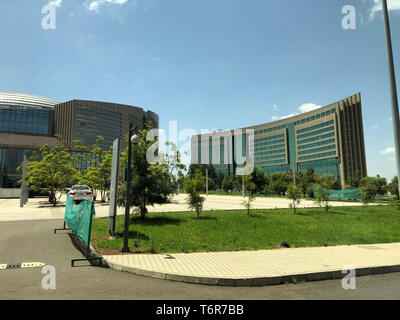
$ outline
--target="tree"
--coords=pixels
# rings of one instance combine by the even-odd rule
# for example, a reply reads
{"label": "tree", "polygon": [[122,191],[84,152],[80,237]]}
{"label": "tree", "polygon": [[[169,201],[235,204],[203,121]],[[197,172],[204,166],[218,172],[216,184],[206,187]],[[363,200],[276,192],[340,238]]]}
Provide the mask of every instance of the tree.
{"label": "tree", "polygon": [[293,210],[294,214],[296,214],[296,205],[299,205],[300,203],[300,199],[302,194],[302,190],[301,187],[297,186],[292,183],[290,185],[289,183],[286,193],[287,193],[287,197],[293,202],[290,205]]}
{"label": "tree", "polygon": [[335,182],[335,178],[331,175],[328,174],[318,178],[317,181],[317,187],[316,198],[315,202],[319,205],[324,205],[325,207],[326,213],[328,213],[331,190],[333,187]]}
{"label": "tree", "polygon": [[208,189],[210,190],[214,190],[216,189],[216,185],[214,179],[212,178],[208,178]]}
{"label": "tree", "polygon": [[398,199],[396,200],[400,200],[399,195],[398,181],[398,177],[396,175],[391,181],[391,182],[388,186],[388,191]]}
{"label": "tree", "polygon": [[301,171],[296,171],[295,173],[296,185],[300,190],[301,194],[304,196],[306,195],[308,183],[305,173],[304,173]]}
{"label": "tree", "polygon": [[215,178],[215,187],[216,191],[218,189],[222,189],[222,182],[224,177],[221,175],[217,175]]}
{"label": "tree", "polygon": [[350,176],[349,180],[348,178],[348,183],[351,189],[352,188],[356,188],[360,187],[361,180],[361,176],[358,170],[357,170],[353,176]]}
{"label": "tree", "polygon": [[259,193],[263,193],[262,192],[264,188],[267,183],[267,179],[265,174],[263,170],[261,168],[257,167],[255,167],[254,170],[251,175],[251,179],[255,186],[255,192]]}
{"label": "tree", "polygon": [[182,171],[179,171],[176,176],[176,182],[178,186],[177,185],[178,189],[177,187],[177,193],[180,193],[181,192],[181,188],[180,187],[184,188],[183,187],[183,183],[184,183],[185,176]]}
{"label": "tree", "polygon": [[308,197],[313,198],[314,194],[314,188],[316,184],[318,176],[318,175],[315,174],[315,171],[313,167],[309,167],[306,172],[303,178],[303,182],[302,187],[303,187],[303,191]]}
{"label": "tree", "polygon": [[386,178],[380,177],[380,175],[377,175],[376,179],[375,177],[375,181],[377,188],[377,195],[384,196],[387,194],[388,190],[387,182]]}
{"label": "tree", "polygon": [[293,178],[292,179],[292,174],[279,172],[277,173],[273,173],[271,177],[272,182],[271,180],[270,188],[274,191],[280,195],[283,195],[287,189],[288,186],[291,182]]}
{"label": "tree", "polygon": [[183,185],[184,176],[184,172],[186,171],[186,165],[181,163],[181,156],[180,152],[177,147],[173,142],[167,141],[166,144],[170,149],[168,154],[163,154],[159,153],[160,163],[164,163],[168,166],[170,174],[173,180],[173,184],[177,187]]}
{"label": "tree", "polygon": [[360,201],[362,204],[363,210],[363,214],[364,212],[366,207],[367,207],[371,200],[368,196],[367,190],[362,185],[361,187],[360,185],[359,190],[360,188],[359,193],[361,197],[360,196]]}
{"label": "tree", "polygon": [[242,176],[235,175],[231,180],[231,190],[236,191],[241,191],[242,189]]}
{"label": "tree", "polygon": [[224,178],[222,182],[222,188],[228,195],[229,191],[233,189],[233,182],[229,174],[225,174]]}
{"label": "tree", "polygon": [[[83,154],[77,155],[77,158],[83,163],[78,166],[81,168],[81,176],[78,183],[88,185],[92,190],[95,198],[97,198],[98,191],[100,191],[101,201],[105,202],[106,198],[106,194],[110,187],[111,181],[112,152],[112,147],[108,149],[102,149],[97,144],[101,144],[104,140],[103,136],[98,136],[95,144],[91,146],[90,152],[87,151]],[[75,140],[75,148],[78,148],[83,151],[88,150],[82,145],[80,140]]]}
{"label": "tree", "polygon": [[205,178],[199,170],[196,170],[192,178],[187,176],[184,181],[184,187],[185,191],[188,195],[186,202],[191,210],[195,210],[198,219],[203,208],[203,204],[205,200],[205,197],[201,196],[201,193],[204,189],[205,184],[204,181]]}
{"label": "tree", "polygon": [[361,191],[360,192],[364,198],[364,202],[368,203],[369,202],[375,199],[378,193],[379,187],[380,187],[378,182],[376,178],[372,177],[363,177],[360,181],[360,187]]}
{"label": "tree", "polygon": [[[141,218],[144,219],[147,213],[147,206],[157,204],[164,204],[170,202],[170,197],[173,193],[175,189],[174,180],[170,172],[169,165],[164,162],[149,163],[147,160],[146,154],[149,149],[156,141],[147,141],[146,137],[149,129],[144,129],[139,135],[139,140],[137,144],[133,145],[132,150],[132,175],[130,201],[131,206],[139,207]],[[119,205],[125,205],[125,201],[126,183],[124,187],[119,190]],[[127,148],[121,155],[121,163],[127,164]]]}
{"label": "tree", "polygon": [[170,172],[171,176],[172,175],[176,174],[180,176],[184,174],[182,173],[187,170],[185,165],[181,163],[181,156],[180,152],[177,147],[173,142],[167,141],[166,144],[169,147],[170,151],[169,153],[165,155],[165,161],[161,161],[168,165]]}
{"label": "tree", "polygon": [[211,164],[201,164],[203,165],[197,164],[192,164],[189,166],[188,175],[189,177],[193,178],[195,174],[195,173],[198,169],[202,174],[204,176],[206,176],[206,169],[208,169],[208,177],[214,179],[217,177],[216,171],[214,166]]}
{"label": "tree", "polygon": [[252,177],[251,175],[249,176],[244,176],[244,183],[246,199],[242,202],[243,205],[247,211],[248,215],[252,214],[251,213],[251,209],[253,201],[254,203],[255,197],[255,193],[257,188],[255,183],[252,182]]}
{"label": "tree", "polygon": [[[35,151],[28,166],[28,174],[27,178],[28,182],[33,189],[37,191],[42,188],[45,188],[49,194],[49,202],[56,206],[62,193],[65,189],[67,185],[76,183],[78,175],[78,171],[74,166],[74,160],[72,156],[64,145],[60,145],[52,147],[46,144],[39,150],[39,154]],[[61,194],[57,199],[57,193]]]}

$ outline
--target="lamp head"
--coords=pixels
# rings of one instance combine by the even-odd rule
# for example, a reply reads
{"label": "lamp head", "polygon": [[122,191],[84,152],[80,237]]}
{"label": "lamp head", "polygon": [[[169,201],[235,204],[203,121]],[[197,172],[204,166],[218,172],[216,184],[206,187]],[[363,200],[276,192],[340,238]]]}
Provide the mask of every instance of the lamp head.
{"label": "lamp head", "polygon": [[132,135],[131,140],[132,143],[134,144],[138,144],[140,140],[139,136],[137,134],[133,134],[135,135]]}

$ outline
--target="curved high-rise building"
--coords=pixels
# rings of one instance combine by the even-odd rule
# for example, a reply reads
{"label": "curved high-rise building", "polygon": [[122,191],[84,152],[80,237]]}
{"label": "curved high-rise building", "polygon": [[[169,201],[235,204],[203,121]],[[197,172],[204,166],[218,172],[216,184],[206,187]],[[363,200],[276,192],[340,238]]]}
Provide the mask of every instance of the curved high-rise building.
{"label": "curved high-rise building", "polygon": [[97,136],[101,136],[105,139],[102,144],[97,144],[103,147],[110,147],[114,139],[122,136],[128,132],[130,123],[140,131],[145,128],[146,122],[149,122],[153,128],[158,128],[158,115],[151,111],[145,111],[139,107],[128,105],[114,103],[84,100],[73,100],[66,102],[55,105],[55,133],[61,136],[66,145],[73,151],[75,147],[74,142],[78,140],[82,141],[84,145],[90,146],[96,143]]}
{"label": "curved high-rise building", "polygon": [[358,93],[344,99],[312,111],[273,122],[261,124],[241,129],[194,136],[192,140],[192,163],[213,164],[217,172],[222,175],[227,174],[234,175],[241,165],[236,159],[240,158],[245,160],[249,153],[249,136],[246,140],[245,129],[254,130],[254,137],[252,162],[267,174],[278,172],[286,172],[290,170],[305,171],[311,167],[320,175],[330,174],[341,181],[342,187],[354,175],[366,176],[367,172],[361,104],[361,95]]}

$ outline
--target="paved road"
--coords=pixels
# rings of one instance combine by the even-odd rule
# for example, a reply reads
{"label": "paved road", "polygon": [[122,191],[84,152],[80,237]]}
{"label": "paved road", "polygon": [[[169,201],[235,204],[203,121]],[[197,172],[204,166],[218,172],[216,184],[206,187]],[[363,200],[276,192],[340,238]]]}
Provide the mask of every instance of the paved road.
{"label": "paved road", "polygon": [[0,264],[9,263],[39,261],[54,266],[57,273],[56,290],[44,290],[41,286],[42,277],[41,268],[0,270],[0,299],[154,299],[175,299],[179,300],[198,299],[400,299],[400,273],[363,277],[357,278],[357,289],[352,291],[346,291],[342,289],[340,280],[304,283],[267,287],[245,288],[217,287],[180,283],[138,276],[114,270],[89,266],[85,262],[74,268],[70,268],[70,258],[80,256],[80,252],[75,249],[68,235],[60,233],[54,236],[53,228],[60,226],[61,220],[37,220],[35,221],[7,222],[0,222]]}

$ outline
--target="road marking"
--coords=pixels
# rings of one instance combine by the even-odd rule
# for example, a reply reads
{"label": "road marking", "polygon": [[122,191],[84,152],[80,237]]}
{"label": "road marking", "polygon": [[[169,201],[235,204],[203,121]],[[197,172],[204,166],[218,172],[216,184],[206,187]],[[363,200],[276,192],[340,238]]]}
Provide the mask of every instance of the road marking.
{"label": "road marking", "polygon": [[22,263],[21,266],[23,268],[27,268],[40,267],[45,265],[45,263],[39,262],[25,262],[27,263]]}
{"label": "road marking", "polygon": [[5,269],[12,269],[29,268],[40,267],[45,266],[45,263],[39,262],[25,262],[23,263],[5,264],[0,264],[0,270]]}

